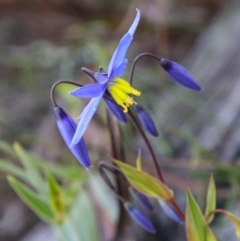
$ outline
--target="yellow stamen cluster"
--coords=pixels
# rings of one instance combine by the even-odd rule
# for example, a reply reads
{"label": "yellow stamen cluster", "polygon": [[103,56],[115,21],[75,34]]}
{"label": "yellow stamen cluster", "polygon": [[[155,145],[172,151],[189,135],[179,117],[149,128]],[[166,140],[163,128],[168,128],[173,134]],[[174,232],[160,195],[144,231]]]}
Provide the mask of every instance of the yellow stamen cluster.
{"label": "yellow stamen cluster", "polygon": [[128,108],[135,103],[136,104],[133,100],[133,98],[128,95],[130,94],[134,94],[132,95],[140,96],[141,94],[142,93],[132,87],[128,82],[120,78],[116,77],[113,82],[109,85],[108,90],[114,99],[117,103],[119,105],[123,107],[125,113],[128,112]]}

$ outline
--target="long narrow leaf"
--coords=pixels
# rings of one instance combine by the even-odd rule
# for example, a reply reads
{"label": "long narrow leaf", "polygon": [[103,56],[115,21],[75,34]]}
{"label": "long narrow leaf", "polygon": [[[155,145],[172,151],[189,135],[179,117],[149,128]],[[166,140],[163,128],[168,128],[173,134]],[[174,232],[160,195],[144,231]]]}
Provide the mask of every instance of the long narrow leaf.
{"label": "long narrow leaf", "polygon": [[16,155],[13,148],[12,149],[12,145],[8,144],[8,143],[1,140],[0,141],[0,150],[6,154],[7,155],[11,157],[16,157]]}
{"label": "long narrow leaf", "polygon": [[61,223],[63,221],[66,214],[65,211],[65,204],[63,196],[63,193],[60,187],[57,182],[52,175],[48,172],[47,174],[47,178],[49,193],[50,204],[54,213],[55,213],[55,218],[57,223]]}
{"label": "long narrow leaf", "polygon": [[69,165],[69,164],[66,165],[57,163],[57,165],[50,162],[50,161],[42,159],[42,158],[34,156],[35,155],[30,155],[31,160],[37,168],[43,169],[47,169],[49,171],[57,177],[65,179],[71,179],[69,180],[76,179],[81,179],[81,180],[85,179],[86,175],[86,173],[85,169],[81,168],[80,165],[76,164]]}
{"label": "long narrow leaf", "polygon": [[216,207],[216,189],[214,179],[212,175],[211,176],[209,183],[206,202],[205,218],[207,222],[208,223],[209,223],[213,220],[214,216],[214,211]]}
{"label": "long narrow leaf", "polygon": [[29,154],[22,148],[20,144],[16,143],[14,143],[14,149],[16,153],[23,165],[25,169],[26,174],[29,180],[29,182],[42,196],[46,196],[47,194],[47,189],[45,184],[40,174],[33,163]]}
{"label": "long narrow leaf", "polygon": [[233,225],[234,225],[237,237],[240,238],[240,219],[233,214],[225,210],[219,209],[215,210],[216,213],[221,213],[225,215],[225,216],[229,218]]}
{"label": "long narrow leaf", "polygon": [[159,198],[163,200],[169,200],[173,198],[173,191],[164,184],[164,183],[157,179],[144,172],[140,171],[137,169],[133,167],[114,159],[114,163],[116,163],[120,168],[132,186],[139,191],[146,195],[150,197],[157,198]]}
{"label": "long narrow leaf", "polygon": [[142,166],[141,155],[141,151],[139,148],[138,153],[138,155],[136,161],[136,166],[137,170],[142,171]]}
{"label": "long narrow leaf", "polygon": [[36,194],[28,188],[23,184],[18,181],[14,178],[10,176],[7,178],[9,183],[11,186],[25,203],[43,220],[47,222],[53,222],[54,220],[54,215],[49,205]]}
{"label": "long narrow leaf", "polygon": [[99,239],[98,231],[96,220],[96,215],[93,208],[90,200],[86,192],[82,191],[81,191],[78,196],[75,200],[75,204],[70,212],[62,224],[56,226],[56,230],[59,238],[63,241],[98,241]]}
{"label": "long narrow leaf", "polygon": [[1,172],[6,174],[9,175],[9,174],[19,178],[25,181],[27,180],[26,174],[25,174],[24,170],[18,167],[14,164],[10,162],[8,161],[10,160],[0,159],[0,174]]}
{"label": "long narrow leaf", "polygon": [[186,232],[188,240],[189,241],[217,241],[217,240],[210,228],[208,227],[206,222],[204,218],[198,205],[189,190],[187,193],[187,199],[186,220]]}
{"label": "long narrow leaf", "polygon": [[60,225],[56,225],[55,228],[58,239],[58,240],[65,241],[82,241],[82,240],[78,235],[76,229],[76,228],[73,221],[68,217],[66,217],[64,223],[63,223]]}

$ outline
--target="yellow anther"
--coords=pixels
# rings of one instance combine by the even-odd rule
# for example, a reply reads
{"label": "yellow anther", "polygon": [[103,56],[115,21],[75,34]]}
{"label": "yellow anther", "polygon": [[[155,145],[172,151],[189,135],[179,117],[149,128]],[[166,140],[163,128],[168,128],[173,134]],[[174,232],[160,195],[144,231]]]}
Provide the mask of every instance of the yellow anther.
{"label": "yellow anther", "polygon": [[115,77],[114,81],[117,83],[122,84],[120,85],[130,86],[129,82],[128,82],[121,78],[117,77]]}
{"label": "yellow anther", "polygon": [[138,96],[142,95],[141,94],[141,92],[135,89],[126,81],[120,78],[116,78],[114,79],[114,83],[113,85],[120,89],[124,92],[128,94],[132,94]]}
{"label": "yellow anther", "polygon": [[131,95],[132,94],[136,96],[140,96],[141,94],[141,92],[133,88],[132,89]]}
{"label": "yellow anther", "polygon": [[133,94],[137,96],[140,96],[141,92],[138,91],[132,87],[131,86],[128,82],[120,78],[115,78],[114,80],[108,88],[109,93],[110,93],[116,102],[118,104],[123,107],[123,111],[126,113],[131,105],[136,104],[133,100],[134,99],[127,94]]}
{"label": "yellow anther", "polygon": [[123,109],[124,113],[127,113],[128,112],[128,108],[123,104],[124,105],[120,105],[122,106],[124,110]]}
{"label": "yellow anther", "polygon": [[115,100],[119,105],[122,105],[129,96],[125,93],[119,89],[117,87],[116,89],[114,85],[108,88],[108,89],[110,93]]}
{"label": "yellow anther", "polygon": [[132,98],[128,96],[127,97],[124,101],[124,103],[127,105],[125,106],[129,106],[133,104],[134,102]]}

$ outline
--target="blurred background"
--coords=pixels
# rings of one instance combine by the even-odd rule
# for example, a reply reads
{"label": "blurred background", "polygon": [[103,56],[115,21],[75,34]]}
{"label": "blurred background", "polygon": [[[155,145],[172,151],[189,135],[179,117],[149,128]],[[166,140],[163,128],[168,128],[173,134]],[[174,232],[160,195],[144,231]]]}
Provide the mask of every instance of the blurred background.
{"label": "blurred background", "polygon": [[[214,173],[218,189],[218,206],[227,208],[236,214],[240,214],[239,204],[239,196],[240,116],[240,43],[240,2],[236,0],[193,0],[134,0],[130,1],[90,0],[0,0],[0,140],[0,241],[36,241],[40,240],[53,241],[57,240],[51,227],[42,221],[25,205],[8,184],[5,175],[14,174],[15,166],[21,168],[19,160],[12,152],[12,144],[17,141],[32,155],[42,159],[54,169],[61,165],[58,178],[64,186],[75,176],[78,184],[74,190],[83,190],[89,194],[79,204],[86,213],[79,211],[79,215],[83,218],[82,222],[89,221],[84,227],[93,226],[97,231],[91,239],[87,235],[85,240],[108,240],[112,235],[117,215],[116,201],[106,186],[99,178],[96,168],[86,174],[71,155],[65,146],[57,130],[52,106],[49,95],[51,87],[57,80],[66,79],[90,83],[80,68],[85,67],[96,71],[101,65],[105,70],[119,40],[128,29],[135,16],[137,7],[141,12],[141,19],[130,48],[127,54],[129,61],[128,69],[124,76],[125,80],[129,78],[130,66],[136,56],[143,52],[151,52],[180,63],[185,66],[205,90],[199,93],[184,89],[172,82],[153,60],[147,58],[140,61],[136,68],[133,85],[143,93],[138,102],[144,105],[153,116],[160,135],[157,139],[149,137],[164,169],[164,175],[170,187],[174,189],[180,206],[185,207],[185,190],[188,186],[195,194],[200,204],[204,205],[207,184],[210,172]],[[106,124],[106,113],[102,104],[86,132],[85,137],[92,162],[96,165],[99,160],[109,160],[110,142]],[[156,212],[150,216],[158,230],[156,235],[149,235],[134,226],[130,233],[130,240],[186,240],[183,226],[175,224],[164,215],[160,209],[156,207]],[[131,124],[121,125],[123,131],[124,145],[127,149],[127,159],[134,162],[138,148],[142,148],[144,167],[155,176],[149,157],[149,152]],[[66,109],[73,117],[77,117],[86,103],[68,95],[71,86],[63,85],[58,87],[58,104]],[[212,225],[220,240],[236,240],[232,226],[219,216]],[[72,168],[67,175],[63,173],[65,167]],[[39,164],[40,173],[45,168]]]}

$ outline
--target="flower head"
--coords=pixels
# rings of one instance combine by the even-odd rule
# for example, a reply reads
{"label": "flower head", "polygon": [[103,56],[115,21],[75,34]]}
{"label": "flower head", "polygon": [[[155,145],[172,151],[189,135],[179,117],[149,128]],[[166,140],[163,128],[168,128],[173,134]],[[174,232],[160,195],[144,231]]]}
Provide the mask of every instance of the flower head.
{"label": "flower head", "polygon": [[[125,57],[128,48],[133,38],[136,29],[140,19],[140,12],[137,8],[137,14],[134,21],[126,34],[122,38],[119,43],[110,61],[107,72],[102,71],[94,73],[90,70],[84,69],[84,71],[95,79],[97,83],[84,86],[76,89],[71,92],[70,93],[74,96],[81,98],[92,98],[79,117],[79,122],[75,134],[72,139],[71,146],[76,145],[81,139],[98,106],[101,99],[104,98],[107,108],[118,118],[125,123],[126,119],[124,115],[128,110],[129,107],[135,103],[133,99],[130,95],[134,95],[138,96],[142,93],[132,87],[128,82],[121,78],[120,78],[125,71],[128,61]],[[110,96],[118,106],[116,107],[106,100]]]}
{"label": "flower head", "polygon": [[76,146],[70,146],[71,141],[76,130],[77,126],[75,122],[73,120],[63,109],[59,107],[55,107],[54,110],[57,122],[57,125],[60,132],[66,144],[77,159],[82,165],[84,168],[88,169],[91,165],[86,147],[86,146],[84,141],[82,137],[81,139]]}

